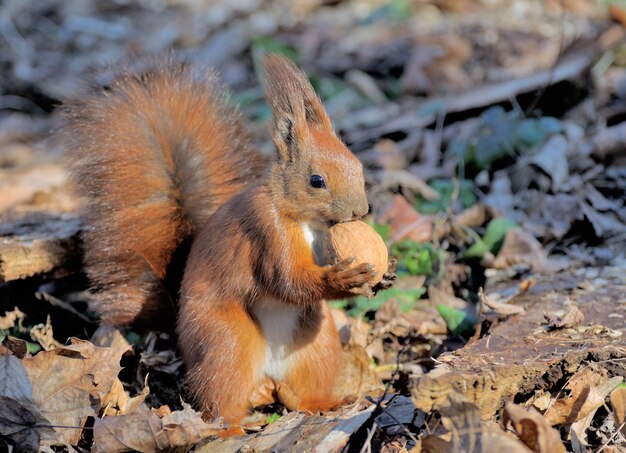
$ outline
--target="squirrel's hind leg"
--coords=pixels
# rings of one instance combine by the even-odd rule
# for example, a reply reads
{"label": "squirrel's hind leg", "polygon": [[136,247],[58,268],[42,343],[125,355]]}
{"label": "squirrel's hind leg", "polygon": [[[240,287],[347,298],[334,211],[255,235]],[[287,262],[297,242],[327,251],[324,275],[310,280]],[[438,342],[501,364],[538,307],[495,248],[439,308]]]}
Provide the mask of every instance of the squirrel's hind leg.
{"label": "squirrel's hind leg", "polygon": [[288,371],[285,376],[284,382],[294,391],[298,398],[297,409],[308,411],[327,411],[341,405],[341,401],[334,396],[333,391],[335,383],[339,374],[341,363],[341,347],[338,333],[330,312],[325,302],[323,302],[321,325],[315,336],[311,341],[296,352],[297,359],[292,361],[293,365]]}
{"label": "squirrel's hind leg", "polygon": [[231,423],[236,423],[247,414],[250,408],[250,396],[263,379],[262,366],[265,355],[265,343],[260,331],[243,306],[237,303],[221,306],[211,303],[191,303],[187,302],[180,312],[178,330],[183,357],[188,370],[186,384],[195,401],[197,410],[208,410]]}

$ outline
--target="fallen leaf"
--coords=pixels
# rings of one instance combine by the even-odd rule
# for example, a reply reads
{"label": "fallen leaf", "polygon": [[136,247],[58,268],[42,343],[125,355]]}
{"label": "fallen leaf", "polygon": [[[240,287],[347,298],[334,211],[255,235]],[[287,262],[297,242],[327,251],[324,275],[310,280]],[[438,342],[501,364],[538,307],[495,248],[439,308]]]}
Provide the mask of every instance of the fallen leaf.
{"label": "fallen leaf", "polygon": [[25,313],[21,312],[16,306],[12,311],[6,312],[4,316],[0,316],[0,330],[4,331],[8,330],[17,325],[21,326],[21,324],[25,318]]}
{"label": "fallen leaf", "polygon": [[491,264],[496,268],[504,269],[514,264],[529,264],[534,272],[545,273],[550,273],[559,271],[567,268],[568,264],[566,259],[556,259],[548,258],[546,253],[541,244],[529,233],[519,228],[515,228],[510,230],[506,233],[502,247]]}
{"label": "fallen leaf", "polygon": [[479,296],[481,301],[483,305],[496,312],[497,314],[505,316],[519,314],[524,313],[525,311],[524,307],[496,301],[486,296],[481,289],[479,292]]}
{"label": "fallen leaf", "polygon": [[493,218],[495,213],[493,211],[490,207],[482,203],[478,203],[466,209],[454,217],[455,221],[464,226],[471,228],[476,228],[486,223],[489,219]]}
{"label": "fallen leaf", "polygon": [[[81,428],[87,416],[96,416],[101,408],[101,403],[108,394],[121,368],[120,359],[126,349],[99,348],[87,341],[72,338],[70,345],[39,353],[33,358],[24,360],[23,364],[33,387],[33,400],[38,406],[43,417],[49,420],[52,425],[68,426]],[[54,428],[60,443],[76,444],[81,434],[81,429]]]}
{"label": "fallen leaf", "polygon": [[28,346],[26,341],[10,336],[5,336],[0,346],[0,355],[8,354],[8,350],[14,356],[20,359],[24,358],[28,353]]}
{"label": "fallen leaf", "polygon": [[96,418],[93,429],[94,442],[92,448],[93,453],[103,452],[112,453],[134,450],[141,452],[152,452],[158,449],[157,443],[150,422],[150,417],[156,417],[160,425],[160,418],[156,415],[151,413],[150,409],[146,405],[142,405],[130,414],[112,417]]}
{"label": "fallen leaf", "polygon": [[38,418],[32,411],[25,407],[17,401],[8,397],[0,396],[0,436],[9,440],[14,445],[18,447],[15,451],[31,452],[35,452],[39,450],[40,442],[40,434],[37,426]]}
{"label": "fallen leaf", "polygon": [[568,160],[567,151],[571,147],[564,135],[556,134],[549,138],[545,144],[540,148],[537,154],[533,157],[532,162],[544,171],[552,180],[552,190],[556,192],[563,182],[567,180],[569,174],[568,165]]}
{"label": "fallen leaf", "polygon": [[603,375],[593,371],[587,368],[573,376],[566,387],[570,391],[570,395],[555,401],[553,405],[548,408],[544,415],[545,420],[552,426],[557,425],[574,423],[584,418],[591,413],[604,404],[604,401],[608,395],[623,379],[619,377],[608,379]]}
{"label": "fallen leaf", "polygon": [[364,348],[355,344],[348,344],[342,351],[342,364],[339,376],[334,387],[333,392],[334,396],[340,400],[355,400],[365,395],[376,395],[381,394],[384,389],[382,382],[372,366],[372,360]]}
{"label": "fallen leaf", "polygon": [[[160,449],[165,450],[181,447],[187,447],[192,445],[204,438],[217,434],[224,429],[225,425],[220,421],[213,423],[207,423],[202,418],[202,414],[192,409],[190,404],[182,402],[183,410],[173,412],[161,418],[162,432],[156,432],[157,443]],[[153,417],[151,423],[154,429],[157,425]],[[159,435],[163,432],[164,436]]]}
{"label": "fallen leaf", "polygon": [[48,351],[56,347],[62,346],[59,342],[54,339],[53,334],[52,326],[50,317],[48,314],[47,319],[45,324],[38,324],[34,326],[30,329],[30,334],[33,339],[38,342],[45,351]]}
{"label": "fallen leaf", "polygon": [[226,428],[222,423],[207,423],[202,420],[201,413],[194,411],[189,404],[183,402],[183,410],[166,413],[161,417],[162,411],[151,411],[144,403],[128,414],[112,417],[96,418],[94,425],[94,443],[91,451],[113,453],[133,450],[144,452],[179,449],[186,450],[204,438],[218,434]]}
{"label": "fallen leaf", "polygon": [[566,450],[562,442],[558,431],[552,428],[541,415],[533,408],[525,409],[508,401],[505,405],[502,417],[502,423],[505,430],[510,424],[520,440],[532,450],[539,453],[566,453]]}
{"label": "fallen leaf", "polygon": [[481,419],[481,410],[474,404],[468,401],[459,393],[455,391],[450,393],[439,410],[443,426],[452,433],[448,449],[443,451],[466,452],[479,452],[506,451],[512,453],[526,453],[530,450],[517,439],[510,437],[500,429],[484,425]]}
{"label": "fallen leaf", "polygon": [[132,411],[143,403],[150,392],[146,377],[144,388],[139,395],[132,397],[125,391],[121,381],[117,378],[114,380],[109,393],[102,402],[102,407],[105,408],[104,415],[109,416],[124,415]]}
{"label": "fallen leaf", "polygon": [[623,424],[626,420],[626,386],[619,386],[613,390],[610,394],[610,400],[614,413],[617,424],[619,425]]}
{"label": "fallen leaf", "polygon": [[32,386],[24,367],[19,359],[12,355],[2,355],[0,358],[0,396],[11,398],[15,400],[25,399],[32,400],[33,398]]}
{"label": "fallen leaf", "polygon": [[548,330],[554,330],[564,328],[570,328],[575,327],[581,324],[584,320],[584,315],[578,308],[574,306],[570,306],[570,307],[566,314],[561,317],[553,314],[547,314],[546,319],[548,322]]}
{"label": "fallen leaf", "polygon": [[378,217],[377,222],[378,223],[391,225],[391,233],[390,242],[396,242],[403,238],[407,238],[422,243],[427,241],[432,238],[434,227],[434,217],[430,215],[423,215],[418,212],[408,203],[404,197],[400,195],[396,195],[388,206],[385,207]]}
{"label": "fallen leaf", "polygon": [[613,234],[617,234],[626,230],[626,225],[620,221],[616,215],[612,212],[600,212],[592,207],[584,201],[579,201],[580,208],[593,227],[596,236],[600,238]]}

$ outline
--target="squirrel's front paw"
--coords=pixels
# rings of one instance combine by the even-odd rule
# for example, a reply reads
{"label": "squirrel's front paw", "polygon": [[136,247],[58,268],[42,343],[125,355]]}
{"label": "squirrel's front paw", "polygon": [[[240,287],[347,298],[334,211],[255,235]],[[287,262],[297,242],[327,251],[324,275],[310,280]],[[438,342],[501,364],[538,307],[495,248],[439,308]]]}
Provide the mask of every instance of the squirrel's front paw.
{"label": "squirrel's front paw", "polygon": [[350,265],[354,262],[355,258],[351,256],[328,268],[325,277],[331,289],[344,293],[356,295],[363,295],[369,297],[373,295],[373,291],[369,282],[376,274],[371,264],[367,263],[362,263],[350,268]]}
{"label": "squirrel's front paw", "polygon": [[375,285],[372,289],[375,294],[382,290],[390,289],[394,285],[397,278],[396,270],[397,266],[397,259],[390,259],[388,265],[388,270],[384,273],[381,281]]}

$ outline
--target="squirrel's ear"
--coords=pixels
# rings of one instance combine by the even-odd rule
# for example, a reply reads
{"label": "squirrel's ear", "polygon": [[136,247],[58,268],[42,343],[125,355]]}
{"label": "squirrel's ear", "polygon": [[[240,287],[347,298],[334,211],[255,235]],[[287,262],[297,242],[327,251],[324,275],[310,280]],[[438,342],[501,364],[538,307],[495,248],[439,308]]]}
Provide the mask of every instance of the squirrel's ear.
{"label": "squirrel's ear", "polygon": [[287,59],[276,54],[268,54],[263,58],[264,78],[264,83],[267,99],[272,111],[273,119],[273,136],[279,153],[279,157],[285,160],[292,160],[299,147],[297,145],[307,141],[309,134],[309,128],[314,127],[327,130],[332,133],[332,126],[329,118],[319,98],[313,89],[305,74]]}

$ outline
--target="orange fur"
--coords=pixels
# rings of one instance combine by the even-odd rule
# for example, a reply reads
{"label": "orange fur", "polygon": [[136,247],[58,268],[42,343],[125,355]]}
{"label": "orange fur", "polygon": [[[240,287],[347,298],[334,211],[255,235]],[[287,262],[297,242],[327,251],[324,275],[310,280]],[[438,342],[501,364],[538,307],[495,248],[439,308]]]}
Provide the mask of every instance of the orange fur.
{"label": "orange fur", "polygon": [[[85,235],[87,271],[101,294],[97,308],[105,323],[121,324],[170,318],[157,316],[165,298],[162,280],[168,276],[175,251],[190,234],[193,238],[180,290],[177,329],[187,373],[186,383],[199,409],[214,408],[228,420],[236,422],[248,411],[259,387],[269,379],[284,382],[294,393],[300,409],[323,410],[338,405],[331,393],[339,369],[340,353],[339,339],[324,300],[372,292],[367,282],[373,270],[366,263],[351,268],[346,261],[326,268],[315,263],[314,233],[323,234],[332,223],[358,218],[368,212],[361,164],[335,135],[323,107],[304,74],[284,58],[270,56],[265,59],[265,87],[273,115],[272,131],[278,158],[263,171],[258,156],[248,148],[237,114],[227,107],[212,77],[200,78],[194,69],[170,63],[142,76],[124,75],[108,90],[69,107],[70,125],[66,134],[76,181],[88,195],[86,218],[91,230]],[[325,187],[312,187],[311,174],[324,177]]]}

